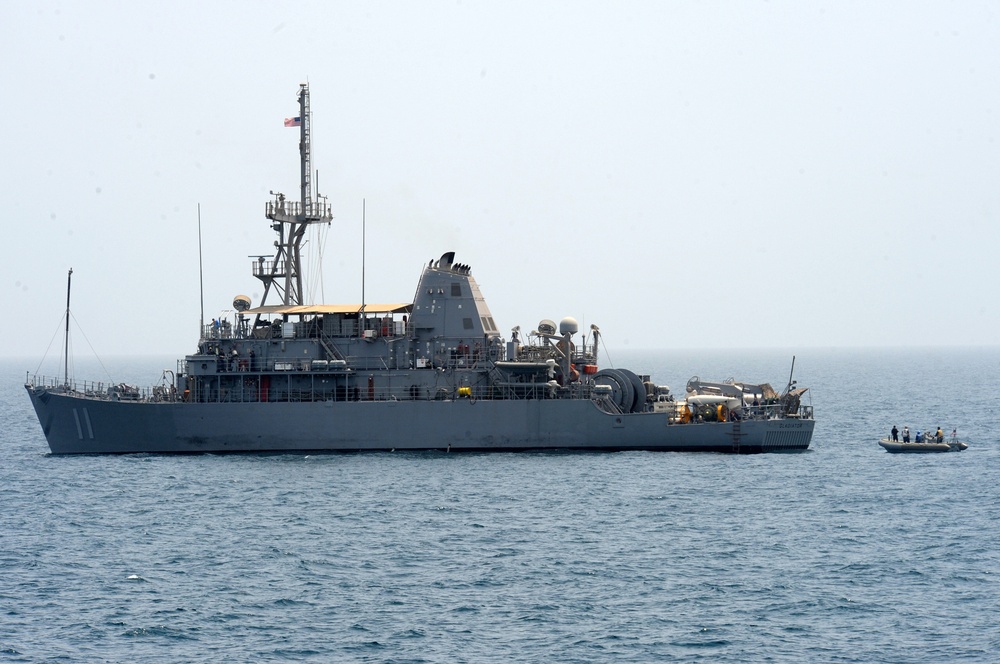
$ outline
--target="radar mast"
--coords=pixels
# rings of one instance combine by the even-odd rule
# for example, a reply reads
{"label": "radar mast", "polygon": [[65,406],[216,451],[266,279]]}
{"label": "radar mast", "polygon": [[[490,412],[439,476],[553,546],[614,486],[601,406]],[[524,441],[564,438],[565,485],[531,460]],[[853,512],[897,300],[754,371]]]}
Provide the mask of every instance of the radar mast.
{"label": "radar mast", "polygon": [[286,121],[286,126],[300,126],[300,144],[301,196],[299,202],[289,201],[281,192],[271,192],[275,198],[267,203],[266,217],[272,221],[272,228],[278,233],[278,239],[275,243],[276,254],[271,261],[268,256],[256,256],[252,273],[264,283],[264,291],[260,305],[265,305],[272,288],[281,296],[281,304],[288,306],[304,305],[303,298],[301,263],[301,245],[305,232],[311,224],[332,222],[332,215],[329,204],[317,191],[315,202],[312,193],[311,168],[311,115],[308,83],[302,83],[298,95],[300,116]]}

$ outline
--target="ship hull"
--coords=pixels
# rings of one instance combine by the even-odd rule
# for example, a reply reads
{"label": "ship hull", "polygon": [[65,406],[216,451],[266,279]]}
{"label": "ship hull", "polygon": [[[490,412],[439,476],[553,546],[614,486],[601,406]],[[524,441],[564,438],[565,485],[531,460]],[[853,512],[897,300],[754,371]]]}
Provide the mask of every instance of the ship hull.
{"label": "ship hull", "polygon": [[808,449],[815,423],[811,418],[670,424],[665,413],[608,414],[589,400],[482,400],[241,403],[128,402],[86,398],[63,392],[30,386],[26,387],[51,450],[55,454],[196,453],[242,453],[314,451],[442,450],[475,452],[541,450],[644,450],[752,453]]}

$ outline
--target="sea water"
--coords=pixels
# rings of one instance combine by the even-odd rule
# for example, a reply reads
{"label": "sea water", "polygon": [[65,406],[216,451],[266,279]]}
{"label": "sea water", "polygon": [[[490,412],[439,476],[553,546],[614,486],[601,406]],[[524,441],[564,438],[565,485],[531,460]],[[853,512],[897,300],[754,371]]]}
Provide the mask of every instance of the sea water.
{"label": "sea water", "polygon": [[[797,349],[794,376],[818,418],[812,445],[807,452],[744,456],[650,452],[477,454],[418,453],[51,457],[22,385],[32,362],[4,360],[0,396],[0,661],[187,661],[528,662],[770,661],[899,662],[996,661],[1000,656],[1000,536],[997,531],[999,436],[993,422],[1000,400],[1000,348],[895,350]],[[782,390],[790,378],[792,351],[622,351],[602,357],[602,365],[629,366],[682,394],[687,378],[765,380]],[[892,428],[957,430],[971,447],[963,453],[891,456],[876,444]],[[106,360],[78,378],[151,385],[172,362],[162,357]]]}

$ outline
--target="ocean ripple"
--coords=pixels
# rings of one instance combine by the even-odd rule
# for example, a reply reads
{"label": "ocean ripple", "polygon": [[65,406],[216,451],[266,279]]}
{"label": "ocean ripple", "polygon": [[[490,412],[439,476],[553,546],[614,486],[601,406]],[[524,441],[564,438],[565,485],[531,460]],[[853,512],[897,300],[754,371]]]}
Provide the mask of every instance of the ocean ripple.
{"label": "ocean ripple", "polygon": [[[998,358],[954,354],[949,384],[978,371],[977,384],[991,387],[974,409],[957,396],[905,392],[895,409],[858,410],[856,383],[873,394],[889,393],[919,374],[919,355],[885,357],[831,352],[825,365],[811,368],[819,424],[810,453],[742,457],[670,453],[457,455],[396,453],[343,455],[50,457],[22,389],[14,383],[2,396],[4,434],[0,472],[0,661],[330,661],[389,662],[908,661],[988,661],[1000,650],[999,536],[996,525],[998,446],[984,412],[996,412]],[[967,413],[974,446],[960,454],[911,457],[885,454],[874,442],[892,423],[917,422],[928,414]],[[717,374],[730,375],[722,357]]]}

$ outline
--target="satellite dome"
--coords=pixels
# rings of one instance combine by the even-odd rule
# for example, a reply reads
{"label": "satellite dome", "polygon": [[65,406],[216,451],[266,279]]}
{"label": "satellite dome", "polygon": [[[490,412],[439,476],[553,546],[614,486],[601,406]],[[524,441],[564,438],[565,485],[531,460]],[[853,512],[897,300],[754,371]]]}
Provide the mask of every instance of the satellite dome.
{"label": "satellite dome", "polygon": [[565,317],[560,322],[559,330],[562,335],[568,334],[575,335],[579,330],[579,325],[576,319],[572,317]]}

